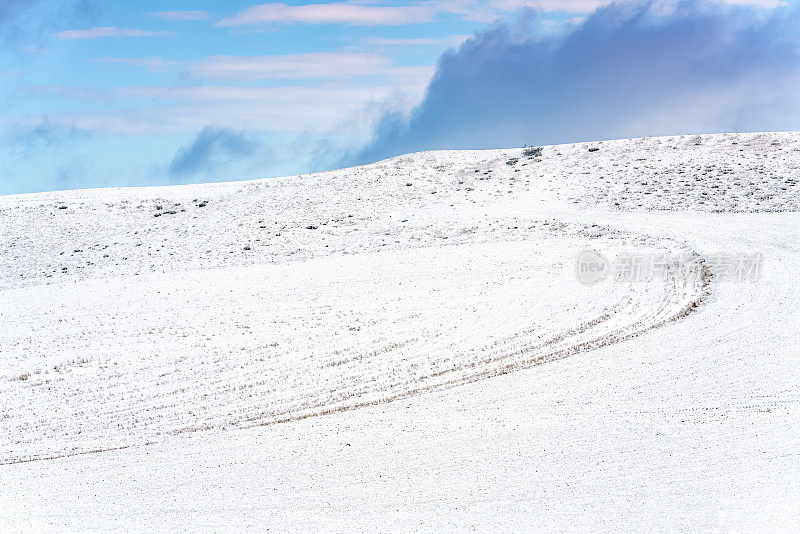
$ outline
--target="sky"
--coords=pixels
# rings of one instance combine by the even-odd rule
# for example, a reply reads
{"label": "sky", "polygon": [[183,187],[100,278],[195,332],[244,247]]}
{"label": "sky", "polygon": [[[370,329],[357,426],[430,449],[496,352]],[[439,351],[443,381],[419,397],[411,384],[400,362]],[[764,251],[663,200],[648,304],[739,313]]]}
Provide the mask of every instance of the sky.
{"label": "sky", "polygon": [[491,148],[661,134],[755,130],[800,130],[800,27],[794,4],[776,0],[607,2],[600,0],[461,0],[252,3],[237,1],[181,0],[122,2],[95,0],[0,0],[0,194],[92,187],[159,185],[281,176],[368,162],[409,151],[443,148]]}

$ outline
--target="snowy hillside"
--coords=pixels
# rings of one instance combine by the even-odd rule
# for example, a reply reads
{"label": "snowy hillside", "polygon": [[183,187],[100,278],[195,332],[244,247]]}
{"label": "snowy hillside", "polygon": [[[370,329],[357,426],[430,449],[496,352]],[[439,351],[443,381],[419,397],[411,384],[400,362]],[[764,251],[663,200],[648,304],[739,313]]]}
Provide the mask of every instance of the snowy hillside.
{"label": "snowy hillside", "polygon": [[[0,530],[188,529],[439,531],[443,529],[514,530],[797,530],[800,526],[800,311],[800,133],[756,133],[650,138],[543,147],[541,153],[527,156],[523,149],[424,152],[359,167],[286,178],[157,188],[82,190],[0,197],[0,452]],[[696,259],[701,276],[687,277],[671,265],[656,279],[581,284],[576,278],[576,257],[588,249],[615,259],[631,252]],[[725,281],[709,269],[706,258],[716,252],[764,257],[758,281]]]}

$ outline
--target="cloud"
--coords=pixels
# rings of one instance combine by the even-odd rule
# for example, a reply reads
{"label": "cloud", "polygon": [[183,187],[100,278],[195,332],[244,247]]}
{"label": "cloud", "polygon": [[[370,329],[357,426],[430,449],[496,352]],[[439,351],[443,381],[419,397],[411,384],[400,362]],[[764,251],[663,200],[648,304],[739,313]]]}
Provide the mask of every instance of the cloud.
{"label": "cloud", "polygon": [[[374,5],[369,2],[343,2],[290,5],[283,3],[268,3],[250,6],[230,17],[223,18],[216,25],[226,27],[249,26],[260,24],[288,24],[293,23],[316,24],[340,24],[364,26],[397,25],[430,22],[444,14],[457,15],[466,20],[481,22],[492,22],[509,13],[528,8],[543,12],[559,12],[579,14],[587,14],[601,7],[611,4],[614,0],[491,0],[487,2],[479,0],[429,0],[401,6]],[[743,5],[770,8],[787,5],[784,0],[716,0],[720,4]],[[421,42],[416,44],[429,44]]]}
{"label": "cloud", "polygon": [[13,51],[21,51],[28,52],[40,50],[39,43],[43,38],[50,37],[52,31],[56,28],[71,21],[82,21],[84,24],[95,17],[97,9],[95,0],[0,0],[0,42]]}
{"label": "cloud", "polygon": [[[521,10],[526,8],[541,12],[554,12],[578,14],[589,14],[597,9],[612,4],[615,0],[490,0],[486,2],[478,2],[474,0],[440,0],[435,4],[438,10],[445,12],[460,14],[469,20],[492,21],[504,14]],[[763,8],[773,8],[788,5],[784,0],[709,0],[721,4],[752,6]],[[670,3],[669,2],[659,2],[663,4]]]}
{"label": "cloud", "polygon": [[[186,87],[129,87],[119,89],[116,93],[120,96],[153,99],[164,101],[200,101],[208,105],[212,102],[244,102],[252,111],[252,102],[258,102],[263,106],[274,104],[284,109],[288,106],[292,107],[291,113],[297,113],[300,107],[305,107],[313,110],[312,116],[318,113],[317,103],[327,105],[334,109],[340,110],[349,103],[355,105],[361,102],[385,96],[397,88],[414,89],[421,92],[426,84],[421,82],[416,78],[424,76],[425,71],[408,73],[408,78],[399,81],[398,85],[387,85],[367,87],[325,87],[285,86],[267,87],[210,85]],[[425,82],[430,78],[426,75]]]}
{"label": "cloud", "polygon": [[468,38],[470,35],[453,35],[442,38],[383,38],[375,37],[367,38],[363,41],[367,44],[381,46],[427,46],[431,45],[442,46],[456,46]]}
{"label": "cloud", "polygon": [[59,145],[93,136],[94,132],[88,129],[82,128],[75,125],[60,123],[45,119],[33,124],[12,126],[4,132],[5,142],[10,146],[26,151]]}
{"label": "cloud", "polygon": [[[407,111],[422,99],[429,76],[422,70],[397,76],[392,84],[363,87],[314,87],[292,86],[258,87],[228,86],[164,87],[133,87],[121,89],[113,94],[123,99],[146,99],[149,105],[131,110],[102,110],[91,113],[71,114],[60,118],[67,123],[119,133],[132,132],[138,133],[181,132],[196,130],[210,123],[224,127],[260,131],[267,130],[293,135],[306,131],[319,135],[336,129],[337,135],[357,136],[364,141],[375,114],[363,111],[377,103],[390,100],[401,110]],[[352,124],[361,121],[357,126],[346,130],[340,126],[345,117],[352,119]]]}
{"label": "cloud", "polygon": [[348,76],[370,74],[387,66],[388,59],[377,55],[362,53],[322,52],[285,55],[257,56],[211,56],[195,63],[190,71],[198,77],[219,77],[241,79],[293,79],[338,78]]}
{"label": "cloud", "polygon": [[109,27],[98,27],[82,30],[68,30],[57,32],[56,37],[63,39],[84,39],[107,38],[142,37],[161,36],[174,36],[174,33],[165,31],[152,31],[133,29],[128,29],[111,26]]}
{"label": "cloud", "polygon": [[571,13],[589,13],[600,7],[610,4],[612,0],[491,0],[488,5],[492,8],[505,11],[514,11],[524,8],[528,8],[551,12],[555,11]]}
{"label": "cloud", "polygon": [[769,9],[779,7],[784,7],[790,5],[786,2],[781,0],[719,0],[723,3],[732,5],[747,6],[757,7]]}
{"label": "cloud", "polygon": [[[575,13],[587,13],[602,5],[608,4],[612,0],[491,0],[487,2],[479,0],[428,0],[402,6],[388,6],[354,2],[321,3],[300,5],[289,5],[282,3],[271,3],[250,6],[233,16],[223,19],[216,24],[222,26],[243,26],[270,23],[341,24],[366,26],[389,25],[401,25],[433,21],[438,15],[447,14],[458,15],[467,20],[482,22],[491,22],[504,14],[525,7],[531,7],[546,11],[559,11]],[[729,0],[735,2],[778,2],[781,0]]]}
{"label": "cloud", "polygon": [[25,100],[42,99],[62,98],[79,101],[94,102],[107,102],[119,99],[109,92],[104,90],[85,87],[78,87],[49,84],[41,84],[37,85],[21,85],[9,89],[7,95],[8,101],[20,106]]}
{"label": "cloud", "polygon": [[211,56],[191,62],[179,62],[159,57],[139,58],[134,57],[116,58],[100,58],[93,61],[102,63],[119,64],[145,68],[152,72],[163,72],[176,67],[182,67],[192,76],[200,78],[219,78],[231,80],[283,80],[338,79],[357,76],[381,76],[392,81],[400,80],[404,83],[412,78],[416,84],[423,79],[426,83],[432,74],[433,67],[428,65],[416,66],[392,66],[388,57],[364,52],[322,52],[297,54],[262,56]]}
{"label": "cloud", "polygon": [[180,62],[157,57],[143,58],[117,58],[107,57],[94,60],[100,63],[113,64],[119,64],[145,68],[149,71],[154,73],[167,71],[171,68],[181,65]]}
{"label": "cloud", "polygon": [[169,175],[175,178],[185,177],[213,171],[220,164],[231,158],[240,158],[252,156],[260,147],[259,143],[252,141],[244,132],[218,127],[207,126],[201,130],[189,145],[178,150],[169,167]]}
{"label": "cloud", "polygon": [[297,5],[278,3],[254,5],[241,11],[234,16],[223,19],[216,24],[222,26],[239,26],[266,23],[344,24],[368,26],[385,25],[401,25],[432,21],[436,14],[436,9],[431,5],[392,6],[368,5],[344,2],[336,3]]}
{"label": "cloud", "polygon": [[773,12],[701,2],[649,2],[642,4],[615,4],[599,9],[558,35],[539,33],[544,16],[529,11],[515,28],[500,23],[466,41],[458,50],[443,54],[423,100],[407,121],[403,113],[388,111],[380,118],[372,143],[344,159],[341,164],[363,163],[410,151],[451,148],[490,148],[676,133],[797,129],[800,120],[800,18],[796,10],[780,9]]}
{"label": "cloud", "polygon": [[[110,90],[76,90],[70,87],[38,86],[20,91],[21,97],[28,96],[33,89],[41,99],[52,95],[105,104],[87,109],[74,106],[45,115],[19,115],[6,118],[4,126],[29,129],[43,122],[68,128],[99,132],[108,136],[141,136],[184,135],[188,132],[195,132],[210,124],[235,130],[272,131],[277,135],[292,136],[307,132],[319,135],[335,130],[338,136],[357,136],[360,142],[365,141],[375,114],[363,111],[372,105],[388,100],[406,111],[421,100],[430,75],[430,69],[405,70],[394,72],[382,85],[356,87],[337,84],[314,86],[275,86],[265,87],[228,85],[123,87]],[[340,125],[344,118],[351,118],[353,127],[346,130]]]}
{"label": "cloud", "polygon": [[399,45],[403,46],[410,45],[436,45],[441,44],[442,40],[441,39],[427,38],[414,38],[400,39],[378,38],[366,38],[365,43],[383,46],[390,46]]}
{"label": "cloud", "polygon": [[164,20],[177,21],[189,21],[206,20],[211,17],[211,13],[207,11],[197,10],[190,10],[186,11],[165,11],[152,13],[153,15]]}

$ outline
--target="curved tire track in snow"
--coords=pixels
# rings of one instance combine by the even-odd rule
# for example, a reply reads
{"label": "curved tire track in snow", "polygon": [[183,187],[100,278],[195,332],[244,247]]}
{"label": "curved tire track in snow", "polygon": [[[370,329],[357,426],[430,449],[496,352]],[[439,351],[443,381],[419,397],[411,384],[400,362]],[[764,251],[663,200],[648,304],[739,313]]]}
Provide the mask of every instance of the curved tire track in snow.
{"label": "curved tire track in snow", "polygon": [[[23,288],[3,292],[21,313],[13,320],[32,329],[28,334],[5,335],[11,361],[19,364],[0,384],[0,396],[6,400],[0,421],[4,441],[0,463],[13,463],[125,448],[154,442],[182,433],[275,424],[372,405],[493,377],[626,340],[685,316],[696,308],[708,288],[708,278],[683,278],[670,268],[663,280],[624,285],[607,281],[589,288],[574,281],[573,252],[592,243],[572,229],[534,242],[449,246],[318,260],[297,265],[199,271],[161,278],[154,276]],[[631,234],[608,232],[605,243],[620,247],[636,241]],[[676,251],[674,242],[650,240],[663,251]],[[61,303],[62,312],[53,313],[53,303]],[[56,315],[61,326],[51,324]]]}

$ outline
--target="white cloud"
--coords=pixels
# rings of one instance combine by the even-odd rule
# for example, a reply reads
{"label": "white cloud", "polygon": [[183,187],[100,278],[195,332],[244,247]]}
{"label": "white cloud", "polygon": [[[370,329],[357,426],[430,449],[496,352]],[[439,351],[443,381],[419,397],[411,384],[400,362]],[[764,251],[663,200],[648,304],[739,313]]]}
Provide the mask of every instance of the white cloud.
{"label": "white cloud", "polygon": [[145,58],[114,58],[108,57],[95,60],[101,63],[120,64],[146,68],[149,72],[163,72],[173,67],[180,65],[181,63],[177,61],[167,60],[159,57]]}
{"label": "white cloud", "polygon": [[406,46],[427,45],[450,46],[456,46],[468,38],[470,35],[454,35],[444,38],[382,38],[375,37],[364,39],[367,44],[382,46]]}
{"label": "white cloud", "polygon": [[99,27],[83,30],[67,30],[56,33],[57,37],[63,39],[83,39],[106,38],[139,37],[158,36],[173,36],[173,32],[157,31],[151,31],[132,29],[128,29],[111,26],[112,27]]}
{"label": "white cloud", "polygon": [[167,20],[177,21],[182,20],[206,20],[211,17],[211,13],[207,11],[197,10],[190,10],[186,11],[165,11],[152,13],[158,17]]}
{"label": "white cloud", "polygon": [[259,56],[212,56],[196,62],[191,68],[192,74],[201,77],[221,77],[239,79],[292,79],[337,78],[356,75],[365,75],[377,73],[386,67],[389,61],[386,57],[364,53],[352,53],[324,52],[283,55]]}
{"label": "white cloud", "polygon": [[432,5],[386,6],[365,5],[343,2],[337,3],[297,5],[289,5],[281,3],[271,3],[250,6],[232,17],[225,18],[218,22],[218,26],[237,26],[267,23],[343,24],[371,26],[376,25],[399,25],[432,21],[437,11]]}
{"label": "white cloud", "polygon": [[119,93],[130,97],[170,101],[186,102],[191,101],[224,102],[234,103],[239,102],[260,102],[266,105],[275,104],[282,106],[288,104],[309,105],[313,102],[331,104],[333,109],[341,109],[341,105],[346,105],[372,98],[378,95],[385,95],[393,86],[382,86],[357,88],[351,87],[318,87],[296,86],[264,87],[220,86],[197,86],[193,87],[131,87],[119,89]]}
{"label": "white cloud", "polygon": [[382,73],[390,80],[398,85],[407,86],[417,86],[422,88],[426,87],[428,83],[435,73],[436,67],[432,65],[426,66],[410,66],[392,67],[387,69]]}
{"label": "white cloud", "polygon": [[[348,135],[362,135],[369,131],[368,124],[388,101],[405,113],[421,100],[435,66],[396,67],[384,66],[381,70],[382,80],[379,85],[345,85],[336,80],[313,86],[292,85],[263,87],[227,85],[126,87],[104,91],[95,91],[92,95],[67,93],[60,95],[78,99],[114,102],[112,108],[64,111],[49,115],[17,116],[14,123],[32,127],[44,121],[82,130],[124,135],[157,135],[197,131],[209,124],[238,129],[279,131],[294,135],[309,132],[323,133],[334,131],[341,134],[344,123],[350,129]],[[45,96],[63,88],[42,87],[39,92]]]}
{"label": "white cloud", "polygon": [[572,13],[589,13],[600,7],[611,3],[612,0],[490,0],[489,6],[496,9],[506,11],[511,11],[526,7],[534,9],[540,9],[544,11],[560,11]]}
{"label": "white cloud", "polygon": [[464,19],[475,22],[486,23],[492,22],[498,19],[501,14],[496,7],[488,5],[492,2],[479,2],[476,0],[435,0],[430,3],[440,13],[459,15]]}
{"label": "white cloud", "polygon": [[[177,67],[184,69],[195,77],[237,80],[280,80],[321,79],[340,80],[344,78],[373,77],[378,76],[390,83],[397,82],[401,84],[425,84],[433,75],[435,67],[431,65],[413,66],[392,66],[389,58],[381,55],[351,52],[327,52],[264,56],[211,56],[191,62],[174,61],[158,57],[140,58],[118,58],[112,57],[100,58],[93,60],[102,63],[126,65],[145,68],[153,72],[162,72]],[[447,39],[438,42],[451,41]]]}
{"label": "white cloud", "polygon": [[11,94],[16,101],[21,101],[25,99],[50,98],[57,97],[80,101],[97,102],[110,102],[118,98],[110,92],[105,90],[83,87],[78,87],[48,84],[41,84],[39,85],[28,85],[20,86],[12,90]]}
{"label": "white cloud", "polygon": [[[598,8],[611,4],[613,0],[492,0],[487,4],[490,8],[502,11],[513,11],[525,7],[551,12],[559,11],[573,13],[587,14]],[[764,8],[774,8],[787,5],[784,0],[708,0],[713,3],[759,7]],[[468,2],[471,0],[443,0],[447,2]]]}
{"label": "white cloud", "polygon": [[720,0],[720,2],[732,5],[759,7],[768,9],[787,6],[788,4],[787,2],[780,0]]}
{"label": "white cloud", "polygon": [[[471,0],[428,0],[405,6],[391,6],[381,5],[377,2],[343,2],[291,5],[276,3],[253,5],[242,10],[233,16],[224,18],[218,22],[218,26],[242,26],[267,23],[345,24],[366,26],[389,25],[400,25],[433,21],[440,14],[457,15],[468,21],[490,22],[505,14],[525,7],[548,12],[563,12],[579,14],[587,14],[600,7],[610,4],[614,0],[491,0],[487,1]],[[708,0],[712,2],[770,8],[788,5],[784,0]]]}
{"label": "white cloud", "polygon": [[397,45],[401,46],[410,45],[434,45],[441,44],[441,40],[432,38],[409,38],[405,39],[377,38],[369,38],[364,41],[369,44],[384,46],[390,46]]}
{"label": "white cloud", "polygon": [[124,135],[158,135],[196,131],[209,124],[244,130],[268,130],[299,134],[306,132],[324,133],[340,127],[343,121],[369,120],[369,116],[363,116],[369,106],[389,99],[403,109],[409,108],[420,101],[425,85],[399,84],[369,87],[308,87],[300,86],[266,87],[211,86],[189,87],[132,87],[115,90],[114,94],[127,99],[142,99],[147,105],[108,109],[15,117],[15,125],[36,125],[45,120],[51,123],[82,130]]}

